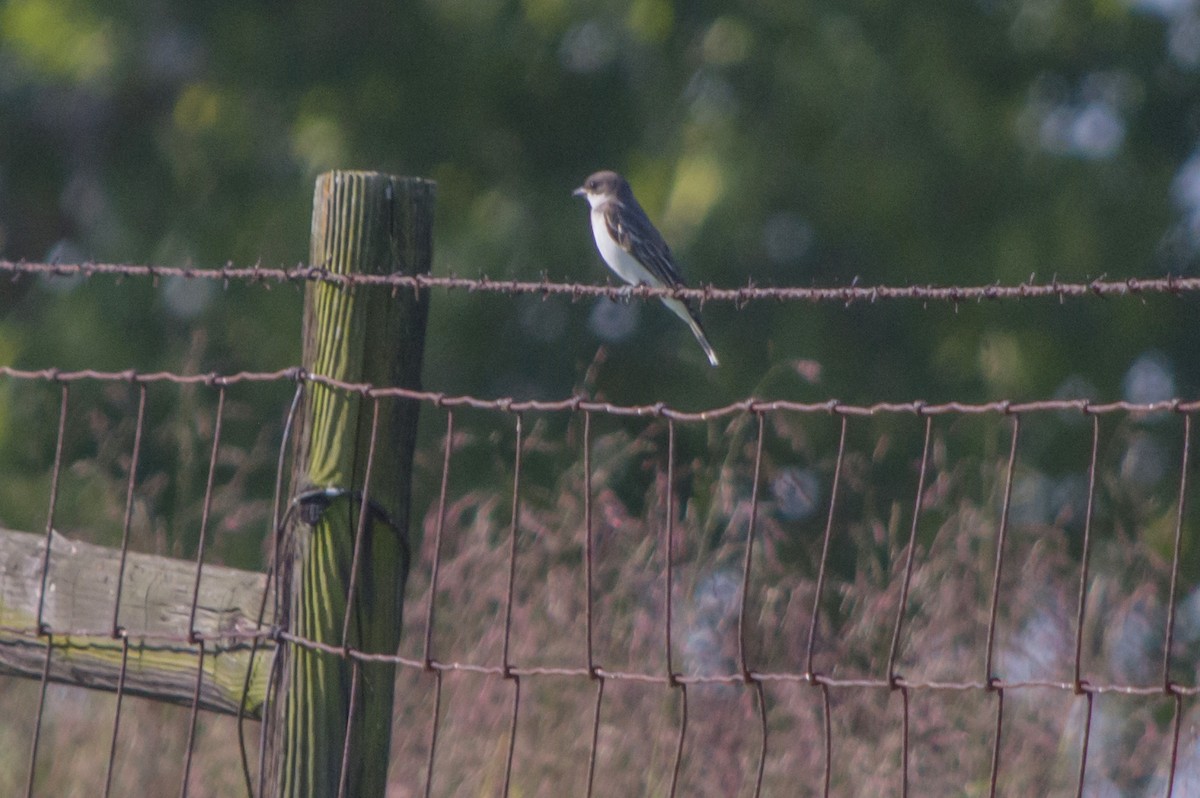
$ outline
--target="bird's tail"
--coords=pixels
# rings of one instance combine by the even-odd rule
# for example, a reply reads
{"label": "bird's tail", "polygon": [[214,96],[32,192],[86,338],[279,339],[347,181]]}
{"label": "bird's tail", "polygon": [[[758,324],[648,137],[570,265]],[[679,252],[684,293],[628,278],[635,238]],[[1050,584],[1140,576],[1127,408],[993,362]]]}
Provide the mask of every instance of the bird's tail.
{"label": "bird's tail", "polygon": [[707,338],[698,314],[691,306],[679,300],[670,297],[662,299],[665,305],[686,322],[700,345],[704,351],[711,366],[715,367],[719,365],[719,360],[713,348]]}

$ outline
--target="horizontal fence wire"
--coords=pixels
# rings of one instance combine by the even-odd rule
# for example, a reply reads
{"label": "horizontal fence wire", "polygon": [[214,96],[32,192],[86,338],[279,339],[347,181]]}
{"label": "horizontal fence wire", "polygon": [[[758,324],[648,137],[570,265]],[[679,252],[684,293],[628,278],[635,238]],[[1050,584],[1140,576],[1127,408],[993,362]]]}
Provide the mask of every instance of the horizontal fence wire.
{"label": "horizontal fence wire", "polygon": [[285,381],[316,384],[370,398],[392,398],[418,401],[439,408],[464,407],[513,413],[534,412],[589,412],[621,417],[657,417],[683,422],[706,422],[744,414],[779,411],[806,414],[821,414],[866,417],[894,414],[918,416],[1012,414],[1071,410],[1087,415],[1120,413],[1135,414],[1162,413],[1190,414],[1200,409],[1200,400],[1171,399],[1148,402],[1119,401],[1099,402],[1081,397],[1025,401],[1003,400],[976,403],[908,401],[855,404],[832,399],[815,403],[750,398],[698,411],[681,410],[663,403],[624,405],[592,400],[580,394],[557,400],[519,400],[513,397],[487,398],[344,381],[308,372],[300,367],[264,372],[184,374],[161,371],[157,372],[43,369],[27,370],[0,365],[0,377],[56,383],[70,383],[82,381],[121,382],[137,385],[165,383],[219,387],[247,383],[267,383]]}
{"label": "horizontal fence wire", "polygon": [[[752,398],[700,410],[653,404],[621,405],[577,395],[551,401],[480,397],[336,380],[295,367],[275,371],[191,374],[168,372],[1,368],[0,381],[56,386],[59,398],[36,623],[0,628],[44,647],[38,703],[29,748],[25,795],[36,794],[49,683],[73,681],[54,667],[78,637],[109,638],[119,661],[112,714],[103,795],[113,794],[131,658],[158,650],[190,653],[195,659],[195,682],[189,697],[174,699],[190,708],[179,794],[192,790],[199,710],[219,708],[208,698],[209,663],[232,651],[251,651],[237,712],[237,735],[247,794],[262,794],[266,729],[256,743],[245,727],[253,663],[285,644],[353,662],[352,709],[362,665],[387,662],[429,681],[433,693],[423,774],[426,797],[451,776],[444,769],[448,678],[478,676],[512,686],[501,753],[503,794],[509,794],[519,774],[518,741],[532,734],[528,717],[538,683],[557,679],[595,685],[586,715],[586,796],[605,787],[603,732],[615,723],[635,724],[636,718],[613,719],[614,690],[623,684],[661,687],[673,697],[677,723],[661,792],[687,795],[687,751],[704,719],[699,703],[707,686],[744,689],[757,736],[747,791],[763,794],[770,751],[781,735],[769,688],[810,687],[820,707],[821,772],[798,774],[827,796],[835,791],[843,769],[835,757],[846,739],[837,732],[845,696],[868,691],[900,697],[898,791],[907,796],[920,770],[913,751],[921,701],[935,695],[978,694],[988,699],[993,719],[986,782],[989,795],[998,791],[1021,697],[1046,689],[1081,700],[1083,716],[1073,788],[1081,796],[1097,777],[1092,737],[1097,698],[1112,696],[1167,700],[1171,705],[1165,793],[1174,791],[1185,725],[1200,686],[1173,680],[1183,580],[1187,571],[1186,504],[1191,452],[1192,414],[1200,410],[1200,399],[1101,402],[1067,398],[1031,401],[842,403]],[[295,390],[277,457],[269,532],[272,563],[285,518],[297,499],[283,494],[285,464],[297,406],[308,386],[317,385],[363,397],[371,403],[370,442],[366,460],[368,490],[382,399],[420,402],[444,414],[422,641],[417,655],[366,652],[349,645],[350,613],[370,503],[364,490],[359,507],[342,638],[336,643],[307,639],[265,619],[280,616],[274,569],[266,576],[255,626],[204,631],[197,624],[214,489],[230,389],[239,384],[282,384]],[[1109,417],[1181,417],[1179,480],[1170,532],[1162,554],[1169,576],[1156,680],[1086,679],[1086,630],[1098,611],[1089,604],[1097,483],[1100,479],[1100,420]],[[937,453],[931,434],[935,417],[996,416],[1005,430],[999,510],[987,569],[984,667],[966,678],[909,677],[900,672],[902,641],[915,612],[912,601],[920,529]],[[1075,414],[1091,423],[1077,589],[1071,608],[1070,679],[998,674],[996,641],[1004,575],[1014,569],[1010,531],[1016,466],[1028,418],[1053,413]],[[830,611],[832,571],[847,469],[847,428],[862,419],[893,416],[923,419],[920,449],[899,550],[899,601],[888,621],[889,643],[879,673],[865,677],[815,665],[821,617]],[[138,466],[147,429],[146,387],[159,384],[210,387],[217,397],[187,622],[174,632],[131,630],[120,621]],[[674,289],[401,275],[336,275],[316,267],[207,269],[102,263],[61,264],[0,261],[0,270],[13,276],[173,278],[253,283],[379,285],[398,290],[447,290],[582,298],[673,297],[740,305],[761,300],[853,303],[900,299],[952,303],[1045,298],[1183,296],[1200,291],[1200,278],[1033,283],[1006,286],[783,288],[763,287]],[[111,624],[91,629],[55,629],[44,613],[56,541],[55,514],[62,479],[64,442],[74,386],[87,382],[130,385],[137,395]],[[678,482],[677,427],[739,419],[752,420],[749,503],[735,588],[736,653],[725,670],[690,674],[680,661],[677,608]],[[664,510],[653,555],[665,607],[654,636],[662,666],[607,667],[600,649],[597,492],[603,488],[594,461],[594,422],[599,417],[660,419],[665,423]],[[761,526],[765,422],[784,413],[835,418],[839,433],[812,591],[808,632],[789,669],[756,663],[749,641],[757,546],[763,546]],[[513,614],[520,590],[526,465],[521,461],[529,414],[564,413],[582,417],[583,528],[578,539],[586,648],[576,665],[526,663],[515,647],[519,630]],[[453,469],[456,413],[463,409],[495,412],[512,425],[510,515],[503,531],[505,590],[497,611],[503,622],[499,657],[476,660],[437,657],[438,587],[446,584],[448,489]],[[353,743],[347,732],[343,763]]]}
{"label": "horizontal fence wire", "polygon": [[[1087,710],[1076,786],[1084,792],[1094,698],[1107,695],[1159,697],[1173,701],[1169,794],[1179,753],[1184,700],[1200,696],[1200,687],[1171,680],[1191,436],[1191,414],[1200,409],[1199,401],[1116,402],[1058,399],[1030,402],[845,404],[838,402],[804,403],[750,399],[700,411],[683,411],[660,404],[623,406],[576,396],[557,401],[517,401],[511,398],[486,399],[333,380],[298,369],[228,374],[27,370],[2,367],[0,380],[58,386],[60,398],[40,602],[44,602],[65,429],[72,386],[84,381],[129,384],[138,397],[128,479],[113,624],[99,629],[58,629],[44,621],[41,604],[36,627],[4,630],[45,641],[45,659],[28,769],[27,794],[34,794],[47,685],[55,653],[69,649],[71,636],[107,636],[121,647],[105,794],[111,793],[129,658],[135,643],[120,621],[120,596],[130,545],[129,527],[139,454],[146,426],[146,388],[155,383],[208,386],[218,394],[189,623],[174,634],[136,632],[136,650],[171,645],[194,652],[196,671],[181,792],[187,794],[207,659],[250,644],[260,655],[283,643],[351,661],[356,685],[361,664],[386,663],[431,676],[435,693],[425,771],[427,796],[440,775],[435,759],[445,742],[439,738],[445,678],[452,673],[491,677],[513,685],[503,779],[506,794],[512,779],[523,704],[530,702],[525,680],[568,679],[596,683],[595,702],[591,710],[587,790],[596,782],[601,719],[610,690],[621,683],[659,686],[676,694],[680,714],[667,794],[681,794],[686,743],[697,722],[690,689],[710,685],[742,686],[750,691],[760,735],[753,794],[761,794],[772,727],[768,685],[804,685],[819,690],[824,728],[823,793],[829,794],[836,774],[834,718],[842,693],[869,690],[902,697],[901,793],[909,790],[911,703],[923,694],[978,693],[993,698],[995,718],[988,792],[995,793],[1001,775],[1007,697],[1022,691],[1048,689],[1084,698]],[[348,645],[349,608],[341,642],[313,641],[261,621],[258,628],[205,633],[195,628],[199,586],[205,567],[205,538],[228,390],[238,383],[281,383],[294,385],[296,392],[288,417],[288,430],[305,385],[316,384],[365,397],[372,403],[368,476],[376,443],[380,399],[415,400],[445,411],[430,590],[420,656],[365,652]],[[677,425],[703,424],[740,415],[754,420],[752,482],[737,600],[738,653],[730,671],[688,674],[679,667],[673,606],[675,514],[668,510],[661,530],[660,567],[666,605],[661,634],[664,667],[644,670],[605,667],[593,645],[597,634],[593,502],[592,423],[597,416],[658,418],[666,422],[665,506],[675,506]],[[1180,473],[1170,557],[1165,639],[1161,647],[1161,677],[1153,683],[1092,682],[1083,677],[1083,635],[1087,620],[1088,574],[1100,417],[1174,415],[1184,419]],[[909,596],[932,451],[930,435],[934,417],[985,415],[1011,419],[999,522],[994,543],[984,670],[974,679],[907,678],[899,672],[899,647],[912,610]],[[1006,539],[1021,421],[1036,414],[1073,412],[1091,420],[1088,497],[1073,635],[1073,679],[1005,678],[996,674],[993,656],[1002,574],[1009,552]],[[846,429],[857,418],[906,415],[925,420],[910,525],[903,547],[902,584],[885,668],[876,677],[847,676],[814,667],[815,636],[828,579],[846,445]],[[764,420],[783,412],[840,418],[840,437],[817,572],[807,645],[793,670],[757,667],[746,645],[747,608],[752,586],[763,454]],[[522,664],[510,648],[514,640],[513,607],[521,553],[523,476],[521,456],[525,415],[566,411],[583,417],[585,525],[579,547],[584,569],[586,656],[573,666]],[[501,656],[498,661],[438,660],[434,617],[443,553],[456,412],[460,407],[498,412],[515,424],[516,442],[511,453],[511,512],[507,532],[507,579]],[[279,446],[272,529],[281,528],[281,506],[291,506],[280,493],[289,432]],[[356,569],[369,501],[363,495],[353,555]],[[238,728],[248,786],[252,781],[240,710]],[[261,609],[270,602],[264,590]]]}
{"label": "horizontal fence wire", "polygon": [[1086,297],[1147,297],[1156,295],[1183,296],[1200,292],[1200,277],[1184,277],[1171,274],[1158,278],[1094,279],[1086,281],[1030,281],[1011,285],[993,284],[973,286],[864,286],[855,284],[837,287],[757,286],[753,284],[734,288],[722,288],[711,285],[684,287],[623,286],[553,281],[547,278],[534,281],[414,274],[337,274],[319,266],[269,267],[264,266],[204,268],[108,263],[46,263],[0,260],[0,273],[8,273],[15,279],[25,276],[80,277],[105,276],[158,279],[176,278],[264,284],[302,284],[316,282],[347,286],[370,285],[417,291],[440,289],[509,295],[565,296],[574,299],[605,297],[610,299],[668,297],[698,301],[731,303],[740,306],[759,301],[855,304],[891,300],[910,300],[956,304],[989,300],[1052,299],[1063,300]]}

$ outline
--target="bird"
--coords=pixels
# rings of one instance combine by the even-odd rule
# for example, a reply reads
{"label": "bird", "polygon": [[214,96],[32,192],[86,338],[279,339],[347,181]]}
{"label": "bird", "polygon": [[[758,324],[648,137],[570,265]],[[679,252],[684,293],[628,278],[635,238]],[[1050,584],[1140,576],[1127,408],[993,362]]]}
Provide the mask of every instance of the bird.
{"label": "bird", "polygon": [[[592,231],[598,251],[610,269],[625,282],[633,286],[643,285],[673,288],[686,287],[669,247],[638,202],[628,181],[617,172],[606,170],[591,174],[572,195],[586,198],[589,202]],[[705,333],[698,311],[691,302],[664,295],[660,300],[687,324],[713,366],[719,366],[719,360]]]}

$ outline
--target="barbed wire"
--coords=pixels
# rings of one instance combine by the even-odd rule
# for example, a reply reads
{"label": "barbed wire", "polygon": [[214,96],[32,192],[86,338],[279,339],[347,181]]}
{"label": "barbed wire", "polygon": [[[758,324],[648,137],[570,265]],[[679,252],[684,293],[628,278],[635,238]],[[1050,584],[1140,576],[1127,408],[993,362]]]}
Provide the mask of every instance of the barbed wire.
{"label": "barbed wire", "polygon": [[613,299],[671,297],[707,303],[711,302],[732,303],[737,307],[760,301],[856,304],[892,300],[908,300],[962,304],[973,302],[1032,299],[1066,299],[1089,297],[1115,297],[1184,296],[1200,292],[1200,277],[1167,276],[1155,278],[1129,278],[1112,280],[1102,277],[1084,281],[1030,281],[1008,285],[945,286],[925,285],[893,286],[864,286],[855,284],[837,287],[759,286],[750,283],[743,287],[725,288],[707,285],[691,288],[677,288],[558,282],[545,277],[537,281],[402,274],[336,274],[318,266],[299,265],[288,268],[264,266],[203,268],[117,263],[47,263],[0,260],[0,273],[9,273],[15,280],[23,276],[87,277],[102,276],[157,279],[175,278],[263,284],[301,284],[316,282],[343,286],[370,285],[417,291],[439,289],[508,295],[565,296],[574,300],[599,297]]}

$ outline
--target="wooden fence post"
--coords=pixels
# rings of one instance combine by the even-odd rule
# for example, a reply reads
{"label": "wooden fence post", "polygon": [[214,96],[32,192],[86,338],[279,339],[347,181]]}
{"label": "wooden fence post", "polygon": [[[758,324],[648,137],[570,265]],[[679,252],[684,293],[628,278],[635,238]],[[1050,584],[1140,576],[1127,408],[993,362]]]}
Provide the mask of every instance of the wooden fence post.
{"label": "wooden fence post", "polygon": [[[308,382],[297,435],[290,507],[279,559],[285,628],[297,641],[279,644],[279,663],[267,728],[266,794],[280,796],[384,796],[396,666],[346,656],[349,650],[388,655],[397,653],[408,561],[418,542],[408,540],[411,469],[419,407],[415,401],[371,396]],[[319,176],[315,188],[310,262],[335,274],[429,273],[434,183],[367,172],[331,172]],[[346,286],[324,281],[308,283],[305,299],[302,363],[310,375],[381,386],[419,387],[428,300],[421,292],[366,285]]]}

